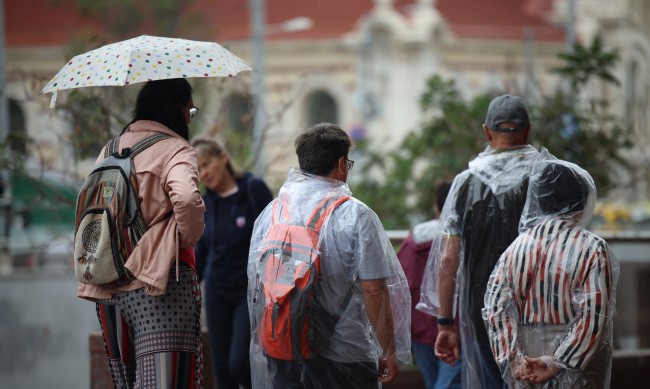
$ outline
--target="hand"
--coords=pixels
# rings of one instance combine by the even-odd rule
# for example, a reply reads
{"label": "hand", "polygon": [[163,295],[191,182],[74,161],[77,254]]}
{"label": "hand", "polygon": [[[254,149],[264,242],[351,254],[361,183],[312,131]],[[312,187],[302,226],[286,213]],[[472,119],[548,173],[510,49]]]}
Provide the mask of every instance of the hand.
{"label": "hand", "polygon": [[446,363],[454,367],[456,362],[460,360],[460,344],[459,337],[453,326],[449,326],[449,329],[440,326],[438,335],[435,346],[435,355]]}
{"label": "hand", "polygon": [[563,369],[555,363],[554,364],[552,357],[548,356],[544,356],[535,358],[527,356],[524,356],[525,362],[525,372],[519,380],[536,383],[543,383],[555,377]]}
{"label": "hand", "polygon": [[394,355],[392,355],[385,358],[379,358],[378,368],[379,374],[378,380],[383,383],[388,383],[394,380],[399,373],[399,366]]}
{"label": "hand", "polygon": [[522,380],[522,377],[526,376],[528,372],[526,367],[526,363],[525,359],[521,356],[517,356],[515,359],[510,362],[510,370],[511,374],[515,380]]}

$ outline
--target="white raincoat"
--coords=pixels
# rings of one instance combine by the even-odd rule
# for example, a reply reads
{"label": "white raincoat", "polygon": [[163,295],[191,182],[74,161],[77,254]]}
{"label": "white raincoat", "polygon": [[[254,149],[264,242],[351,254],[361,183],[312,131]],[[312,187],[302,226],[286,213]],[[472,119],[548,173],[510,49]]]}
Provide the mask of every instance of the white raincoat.
{"label": "white raincoat", "polygon": [[[353,198],[347,185],[342,182],[309,174],[293,167],[276,200],[269,204],[256,221],[251,242],[248,267],[249,287],[248,294],[252,333],[250,354],[253,388],[281,388],[282,374],[278,362],[262,344],[269,331],[280,331],[276,325],[269,325],[266,334],[261,326],[268,317],[276,314],[274,309],[265,315],[265,290],[274,288],[268,285],[268,260],[262,256],[269,231],[277,222],[276,216],[280,215],[289,223],[304,225],[324,199],[351,196],[348,200],[338,205],[324,222],[319,237],[320,262],[321,267],[316,296],[319,313],[315,313],[311,323],[327,316],[331,319],[325,333],[327,344],[314,349],[313,359],[300,357],[293,351],[295,358],[281,361],[282,366],[292,365],[292,370],[298,370],[305,387],[329,389],[339,387],[317,369],[319,359],[345,364],[364,363],[367,371],[350,372],[354,374],[377,374],[377,362],[383,351],[366,314],[363,293],[359,284],[360,280],[385,279],[390,295],[397,359],[403,363],[410,363],[410,296],[407,282],[394,250],[376,214],[363,203]],[[295,253],[297,245],[288,236],[280,239],[285,247],[291,245]],[[301,259],[283,251],[284,259],[298,263]],[[285,277],[289,288],[294,286],[295,280]],[[297,312],[296,317],[307,313]],[[314,338],[320,337],[317,329]],[[323,339],[314,339],[316,344]]]}
{"label": "white raincoat", "polygon": [[469,168],[455,177],[440,218],[443,238],[433,244],[424,274],[420,301],[416,308],[434,316],[439,316],[439,267],[442,257],[442,243],[446,239],[460,238],[459,258],[456,279],[456,295],[453,312],[458,311],[461,343],[462,365],[462,384],[464,388],[478,388],[501,384],[497,382],[490,383],[490,377],[495,377],[500,381],[499,368],[491,358],[488,337],[481,313],[487,281],[499,257],[518,234],[517,226],[524,206],[530,170],[539,153],[532,145],[497,150],[489,146],[469,163]]}

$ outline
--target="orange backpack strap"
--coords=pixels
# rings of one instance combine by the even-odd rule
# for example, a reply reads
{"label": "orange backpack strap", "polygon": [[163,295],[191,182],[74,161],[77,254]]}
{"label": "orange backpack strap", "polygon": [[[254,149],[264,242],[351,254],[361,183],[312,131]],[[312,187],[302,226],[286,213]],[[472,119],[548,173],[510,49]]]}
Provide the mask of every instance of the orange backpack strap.
{"label": "orange backpack strap", "polygon": [[278,224],[283,220],[289,220],[290,218],[287,209],[283,206],[283,202],[278,199],[276,199],[273,204],[272,209],[272,224]]}
{"label": "orange backpack strap", "polygon": [[306,224],[306,228],[313,230],[318,236],[324,223],[327,218],[334,210],[338,206],[346,201],[351,197],[347,196],[344,196],[342,197],[330,197],[326,198],[321,202],[312,215],[308,220]]}

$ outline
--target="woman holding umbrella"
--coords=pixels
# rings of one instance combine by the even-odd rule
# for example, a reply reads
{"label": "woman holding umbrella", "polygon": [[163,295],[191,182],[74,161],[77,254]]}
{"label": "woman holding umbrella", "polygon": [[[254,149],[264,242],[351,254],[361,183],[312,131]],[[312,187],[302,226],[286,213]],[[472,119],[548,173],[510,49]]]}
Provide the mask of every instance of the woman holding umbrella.
{"label": "woman holding umbrella", "polygon": [[[134,279],[122,286],[79,284],[78,296],[97,302],[97,312],[104,339],[114,386],[121,388],[203,388],[202,359],[200,331],[200,315],[201,299],[195,267],[193,247],[203,232],[204,205],[198,187],[198,172],[195,151],[188,142],[188,124],[198,111],[193,105],[191,85],[185,79],[168,79],[147,82],[139,92],[132,121],[125,129],[119,139],[119,149],[123,152],[141,140],[156,134],[165,134],[166,138],[148,147],[133,158],[141,212],[147,229],[128,259],[127,266]],[[98,162],[104,159],[104,149],[98,157]]]}
{"label": "woman holding umbrella", "polygon": [[218,141],[197,138],[192,144],[196,147],[200,178],[206,189],[203,199],[206,205],[206,229],[195,249],[199,275],[204,281],[206,313],[213,369],[218,389],[226,389],[251,388],[251,376],[249,359],[250,327],[247,299],[247,268],[250,243],[255,220],[273,197],[269,189],[263,181],[249,173],[241,173],[234,169],[227,151]]}

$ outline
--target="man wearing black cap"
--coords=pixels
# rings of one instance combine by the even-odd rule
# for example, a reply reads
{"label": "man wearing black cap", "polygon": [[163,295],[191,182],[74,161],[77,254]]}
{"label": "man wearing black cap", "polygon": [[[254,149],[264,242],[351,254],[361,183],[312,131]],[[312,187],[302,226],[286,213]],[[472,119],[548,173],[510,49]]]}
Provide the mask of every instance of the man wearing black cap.
{"label": "man wearing black cap", "polygon": [[[481,314],[487,282],[498,259],[503,252],[518,235],[518,225],[525,201],[531,167],[539,152],[528,141],[531,125],[527,108],[519,96],[503,95],[493,99],[489,106],[483,130],[489,143],[488,147],[473,160],[469,162],[469,168],[455,177],[441,217],[443,236],[440,248],[431,252],[429,261],[438,261],[439,266],[436,274],[429,273],[424,276],[432,278],[431,285],[437,285],[437,290],[430,291],[424,290],[418,308],[437,316],[439,332],[436,343],[436,356],[453,366],[460,358],[460,344],[462,338],[463,352],[463,388],[504,388],[500,371],[492,355],[486,330]],[[456,331],[453,318],[455,305],[458,309],[460,324],[460,336]]]}

